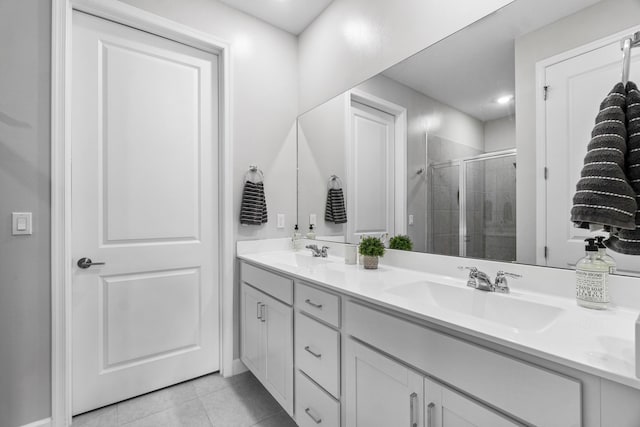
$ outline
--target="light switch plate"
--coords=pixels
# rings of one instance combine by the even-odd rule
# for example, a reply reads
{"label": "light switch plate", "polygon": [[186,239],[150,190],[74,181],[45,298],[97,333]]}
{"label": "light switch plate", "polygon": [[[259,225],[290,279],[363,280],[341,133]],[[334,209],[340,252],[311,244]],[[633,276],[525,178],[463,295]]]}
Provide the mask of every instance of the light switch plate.
{"label": "light switch plate", "polygon": [[32,235],[32,212],[12,212],[12,235]]}
{"label": "light switch plate", "polygon": [[278,229],[282,229],[285,228],[285,214],[283,214],[279,213],[278,215],[277,213],[277,227]]}
{"label": "light switch plate", "polygon": [[414,225],[414,215],[410,214],[412,215],[409,215],[408,220],[408,225]]}

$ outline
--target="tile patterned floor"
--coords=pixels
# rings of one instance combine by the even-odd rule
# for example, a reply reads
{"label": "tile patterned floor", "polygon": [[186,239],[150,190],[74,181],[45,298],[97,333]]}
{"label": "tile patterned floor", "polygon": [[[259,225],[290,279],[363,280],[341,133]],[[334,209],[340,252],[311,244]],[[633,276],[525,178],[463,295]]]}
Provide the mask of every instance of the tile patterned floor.
{"label": "tile patterned floor", "polygon": [[296,427],[295,423],[251,373],[247,372],[230,378],[222,378],[218,373],[202,377],[74,417],[72,427],[217,427]]}

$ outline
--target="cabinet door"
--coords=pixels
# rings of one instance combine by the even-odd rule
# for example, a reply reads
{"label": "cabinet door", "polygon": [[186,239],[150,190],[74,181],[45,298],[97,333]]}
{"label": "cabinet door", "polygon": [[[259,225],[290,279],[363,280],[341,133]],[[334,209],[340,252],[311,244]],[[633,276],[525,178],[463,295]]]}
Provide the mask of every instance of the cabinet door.
{"label": "cabinet door", "polygon": [[265,295],[242,282],[241,289],[241,359],[250,371],[257,377],[262,380],[264,376],[265,366],[263,335],[263,317],[261,313],[266,310],[263,308]]}
{"label": "cabinet door", "polygon": [[523,426],[486,407],[471,399],[429,379],[425,379],[425,395],[426,427],[512,427]]}
{"label": "cabinet door", "polygon": [[346,358],[346,421],[348,427],[376,427],[403,426],[424,427],[423,377],[419,374],[383,355],[353,340],[348,340]]}
{"label": "cabinet door", "polygon": [[265,360],[265,374],[264,385],[289,414],[293,416],[293,335],[292,308],[268,296],[265,296],[264,324]]}

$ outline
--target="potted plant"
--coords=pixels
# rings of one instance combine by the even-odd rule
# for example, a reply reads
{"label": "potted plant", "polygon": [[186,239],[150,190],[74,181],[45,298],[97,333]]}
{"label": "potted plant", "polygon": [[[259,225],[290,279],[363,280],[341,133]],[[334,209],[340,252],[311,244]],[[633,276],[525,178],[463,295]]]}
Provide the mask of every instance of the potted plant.
{"label": "potted plant", "polygon": [[364,267],[366,269],[378,269],[378,258],[384,255],[385,251],[385,248],[382,242],[378,237],[368,236],[361,239],[359,247],[359,252],[362,256]]}
{"label": "potted plant", "polygon": [[408,251],[412,251],[413,247],[412,241],[408,235],[398,235],[390,238],[389,248],[392,249]]}

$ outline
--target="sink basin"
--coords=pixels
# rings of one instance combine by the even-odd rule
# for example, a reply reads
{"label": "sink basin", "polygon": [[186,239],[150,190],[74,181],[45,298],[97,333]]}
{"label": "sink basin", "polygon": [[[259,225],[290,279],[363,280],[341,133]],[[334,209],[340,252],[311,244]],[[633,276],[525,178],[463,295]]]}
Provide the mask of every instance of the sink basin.
{"label": "sink basin", "polygon": [[539,331],[550,325],[562,313],[562,309],[554,306],[524,300],[505,295],[481,291],[466,287],[459,287],[429,282],[416,282],[395,287],[387,290],[388,293],[416,301],[423,301],[453,312],[489,321],[522,331]]}
{"label": "sink basin", "polygon": [[309,250],[304,252],[283,252],[267,255],[265,257],[270,263],[289,266],[290,267],[313,267],[326,264],[330,262],[328,258],[314,257],[311,254]]}

